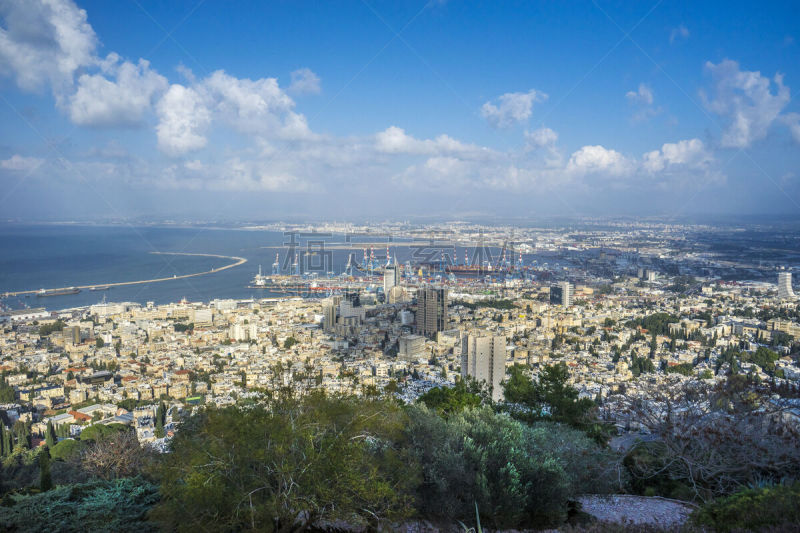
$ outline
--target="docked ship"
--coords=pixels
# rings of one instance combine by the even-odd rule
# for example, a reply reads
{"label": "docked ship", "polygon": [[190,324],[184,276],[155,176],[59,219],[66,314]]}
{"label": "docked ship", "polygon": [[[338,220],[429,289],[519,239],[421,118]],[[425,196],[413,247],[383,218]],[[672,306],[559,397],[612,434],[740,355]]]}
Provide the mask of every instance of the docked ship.
{"label": "docked ship", "polygon": [[444,270],[448,273],[467,275],[474,275],[478,276],[505,271],[502,267],[498,268],[494,268],[490,265],[446,265]]}
{"label": "docked ship", "polygon": [[110,287],[106,285],[104,286],[94,286],[89,289],[89,291],[105,291],[110,289]]}
{"label": "docked ship", "polygon": [[37,297],[46,297],[64,295],[70,295],[79,293],[80,289],[73,287],[58,289],[43,289],[39,290],[36,294]]}
{"label": "docked ship", "polygon": [[251,282],[246,288],[253,289],[265,289],[269,288],[270,280],[268,276],[263,276],[261,266],[260,264],[258,272]]}

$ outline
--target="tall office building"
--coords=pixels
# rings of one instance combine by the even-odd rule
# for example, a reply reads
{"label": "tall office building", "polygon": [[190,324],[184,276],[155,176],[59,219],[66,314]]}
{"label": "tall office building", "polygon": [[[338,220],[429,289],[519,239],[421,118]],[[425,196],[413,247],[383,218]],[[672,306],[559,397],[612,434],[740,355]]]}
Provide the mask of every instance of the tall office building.
{"label": "tall office building", "polygon": [[503,399],[502,382],[505,376],[505,368],[506,350],[505,337],[486,334],[463,334],[461,341],[461,375],[464,380],[467,376],[474,377],[477,381],[484,381],[489,386],[492,398],[495,402]]}
{"label": "tall office building", "polygon": [[388,302],[390,292],[392,288],[399,285],[399,269],[397,264],[392,264],[386,266],[384,270],[384,275],[383,284],[384,294]]}
{"label": "tall office building", "polygon": [[323,330],[328,333],[333,333],[337,322],[338,308],[342,298],[341,296],[333,296],[323,301]]}
{"label": "tall office building", "polygon": [[783,299],[794,299],[795,295],[792,289],[792,277],[791,272],[782,271],[778,273],[778,282],[777,286],[778,290],[778,298]]}
{"label": "tall office building", "polygon": [[443,331],[449,328],[447,293],[447,289],[439,288],[423,288],[418,292],[417,299],[417,312],[416,316],[417,330],[419,334],[427,337],[431,337],[440,331]]}
{"label": "tall office building", "polygon": [[564,281],[550,287],[550,303],[554,305],[560,305],[568,308],[572,303],[572,285],[568,282]]}

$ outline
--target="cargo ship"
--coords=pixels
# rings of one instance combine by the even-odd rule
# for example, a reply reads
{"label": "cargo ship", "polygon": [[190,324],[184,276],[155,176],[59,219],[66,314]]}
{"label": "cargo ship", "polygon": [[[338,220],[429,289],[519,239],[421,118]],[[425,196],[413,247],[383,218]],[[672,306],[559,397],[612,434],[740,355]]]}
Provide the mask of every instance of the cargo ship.
{"label": "cargo ship", "polygon": [[73,287],[58,289],[40,289],[36,294],[37,297],[45,297],[78,294],[80,291],[80,289]]}

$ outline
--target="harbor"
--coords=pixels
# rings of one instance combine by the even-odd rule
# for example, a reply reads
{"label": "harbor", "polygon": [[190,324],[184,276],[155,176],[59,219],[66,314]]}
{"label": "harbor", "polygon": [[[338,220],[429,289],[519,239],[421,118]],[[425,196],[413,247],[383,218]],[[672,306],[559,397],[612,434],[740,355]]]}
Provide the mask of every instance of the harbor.
{"label": "harbor", "polygon": [[223,266],[204,271],[181,275],[173,274],[172,276],[141,280],[95,284],[47,289],[41,289],[4,292],[1,297],[5,298],[29,295],[35,295],[39,297],[76,294],[82,290],[100,291],[115,287],[149,284],[202,276],[234,268],[247,262],[247,258],[214,254],[179,252],[149,252],[154,255],[192,256],[224,259],[232,262]]}

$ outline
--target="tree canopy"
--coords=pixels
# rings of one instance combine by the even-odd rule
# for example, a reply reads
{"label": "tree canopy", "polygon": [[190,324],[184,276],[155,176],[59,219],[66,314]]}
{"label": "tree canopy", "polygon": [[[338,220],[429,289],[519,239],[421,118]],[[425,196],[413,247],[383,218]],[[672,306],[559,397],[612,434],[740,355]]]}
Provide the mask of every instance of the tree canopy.
{"label": "tree canopy", "polygon": [[192,531],[197,529],[234,530],[256,528],[288,531],[323,520],[341,518],[353,522],[370,523],[378,520],[403,518],[411,513],[412,502],[407,490],[397,490],[401,485],[413,483],[413,476],[398,476],[394,473],[406,473],[408,461],[391,445],[401,439],[402,429],[407,421],[405,413],[395,404],[379,400],[358,402],[350,398],[334,398],[315,393],[301,400],[281,399],[269,407],[210,409],[189,419],[173,439],[162,470],[162,502],[154,513],[169,530]]}

